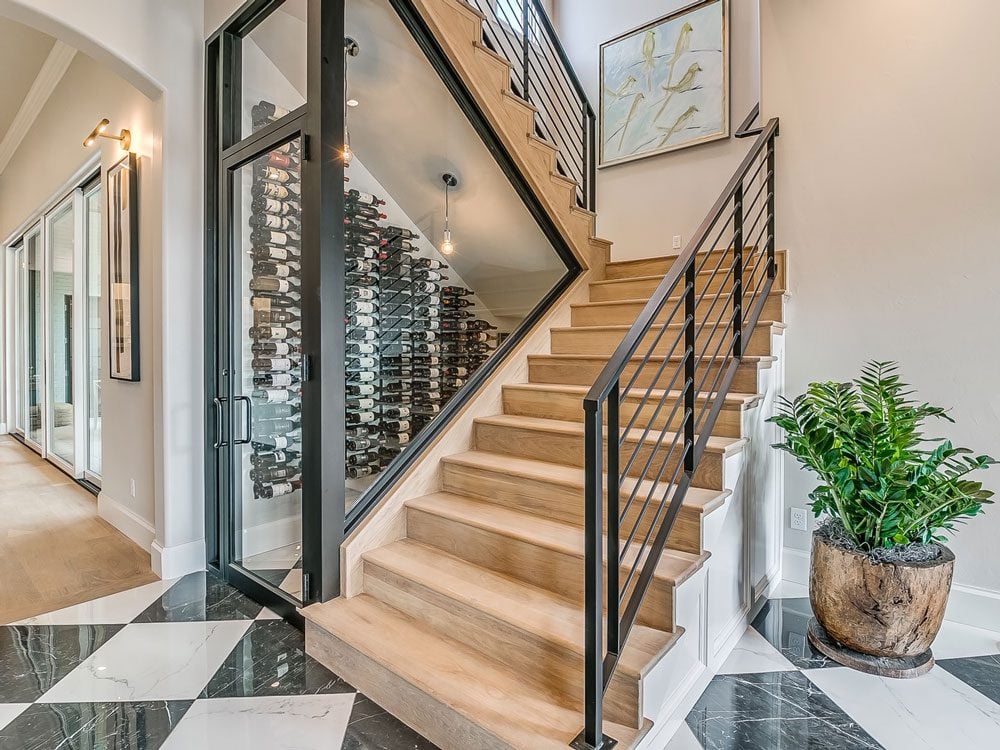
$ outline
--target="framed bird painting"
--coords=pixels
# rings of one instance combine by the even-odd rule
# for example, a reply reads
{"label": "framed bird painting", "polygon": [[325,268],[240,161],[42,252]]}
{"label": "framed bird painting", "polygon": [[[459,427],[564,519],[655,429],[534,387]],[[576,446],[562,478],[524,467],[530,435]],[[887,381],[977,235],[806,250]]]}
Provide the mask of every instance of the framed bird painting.
{"label": "framed bird painting", "polygon": [[609,166],[729,137],[729,0],[701,0],[602,44],[600,50],[600,166]]}

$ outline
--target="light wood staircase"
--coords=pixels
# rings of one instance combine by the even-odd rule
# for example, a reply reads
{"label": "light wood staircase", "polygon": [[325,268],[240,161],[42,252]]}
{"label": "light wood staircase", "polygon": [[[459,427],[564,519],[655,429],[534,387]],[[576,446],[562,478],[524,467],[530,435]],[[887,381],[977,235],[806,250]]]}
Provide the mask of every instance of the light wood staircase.
{"label": "light wood staircase", "polygon": [[[405,501],[405,537],[363,554],[363,594],[305,608],[308,650],[397,716],[444,748],[565,748],[581,728],[583,645],[583,397],[619,338],[645,302],[639,291],[652,289],[673,260],[669,257],[607,264],[607,280],[590,283],[592,302],[574,306],[571,327],[550,330],[553,353],[529,357],[529,381],[503,385],[503,413],[476,419],[473,449],[443,459],[440,491]],[[703,534],[706,516],[722,506],[729,494],[723,483],[723,461],[744,448],[743,412],[755,405],[758,370],[770,366],[769,333],[782,331],[784,257],[778,256],[778,278],[759,332],[751,341],[755,353],[745,357],[675,527],[605,700],[606,731],[625,748],[634,747],[651,725],[643,716],[643,681],[684,634],[675,624],[674,604],[677,587],[699,570],[709,557]],[[655,446],[636,429],[625,449],[644,441],[643,456]],[[622,399],[637,405],[640,392]]]}

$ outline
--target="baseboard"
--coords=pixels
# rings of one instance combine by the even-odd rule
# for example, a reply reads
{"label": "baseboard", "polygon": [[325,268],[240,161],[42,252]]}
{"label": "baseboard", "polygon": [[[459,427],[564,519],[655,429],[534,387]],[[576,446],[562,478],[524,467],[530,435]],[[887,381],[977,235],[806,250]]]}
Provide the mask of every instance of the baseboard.
{"label": "baseboard", "polygon": [[782,563],[781,570],[783,579],[792,582],[808,586],[809,580],[810,554],[808,551],[794,549],[785,547],[782,551]]}
{"label": "baseboard", "polygon": [[266,552],[293,544],[302,543],[302,517],[300,515],[282,518],[245,529],[243,533],[242,550],[242,560],[261,553]]}
{"label": "baseboard", "polygon": [[155,538],[155,528],[148,521],[137,514],[123,503],[114,499],[102,490],[98,495],[97,502],[99,516],[113,526],[145,551],[150,551]]}
{"label": "baseboard", "polygon": [[946,620],[985,629],[994,631],[1000,628],[1000,592],[959,584],[953,584],[945,614]]}
{"label": "baseboard", "polygon": [[205,539],[178,545],[164,547],[158,542],[153,542],[150,549],[152,570],[163,580],[178,578],[189,573],[206,570],[206,554]]}

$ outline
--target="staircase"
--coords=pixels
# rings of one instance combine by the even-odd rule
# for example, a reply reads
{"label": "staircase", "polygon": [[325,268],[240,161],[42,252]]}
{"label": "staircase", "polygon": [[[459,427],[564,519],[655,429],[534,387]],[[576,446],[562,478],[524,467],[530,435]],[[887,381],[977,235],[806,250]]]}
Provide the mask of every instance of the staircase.
{"label": "staircase", "polygon": [[[640,292],[654,288],[674,259],[666,257],[607,264],[607,280],[590,283],[591,301],[573,306],[571,327],[550,330],[552,354],[530,356],[528,382],[503,385],[503,413],[476,419],[473,449],[446,457],[441,465],[441,490],[405,502],[405,537],[363,554],[363,594],[305,608],[309,651],[387,709],[444,748],[566,748],[581,729],[584,641],[583,396],[645,301]],[[745,449],[744,414],[758,405],[758,373],[773,363],[768,344],[782,331],[783,255],[776,286],[765,303],[766,315],[751,343],[755,352],[745,357],[679,515],[605,700],[605,731],[626,748],[635,747],[651,726],[642,713],[645,678],[664,664],[685,630],[676,624],[676,590],[702,568],[712,552],[706,547],[706,521],[729,499],[725,461]],[[624,405],[642,394],[625,395]],[[629,438],[641,443],[641,430]]]}

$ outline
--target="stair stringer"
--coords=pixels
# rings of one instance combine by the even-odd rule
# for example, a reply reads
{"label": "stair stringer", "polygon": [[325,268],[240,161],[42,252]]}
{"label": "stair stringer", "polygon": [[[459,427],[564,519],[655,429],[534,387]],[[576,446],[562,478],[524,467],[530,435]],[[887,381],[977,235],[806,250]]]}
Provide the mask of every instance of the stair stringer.
{"label": "stair stringer", "polygon": [[589,284],[593,279],[593,272],[583,272],[553,304],[457,415],[444,425],[432,444],[392,487],[352,533],[345,539],[341,549],[341,594],[347,599],[363,592],[362,556],[365,552],[406,537],[405,500],[442,490],[443,485],[441,461],[444,457],[469,450],[474,446],[474,423],[477,418],[503,412],[503,384],[525,382],[528,378],[528,356],[550,353],[550,328],[568,324],[571,313],[571,305],[587,299]]}
{"label": "stair stringer", "polygon": [[604,265],[610,260],[611,242],[595,236],[596,217],[593,213],[576,206],[577,183],[558,173],[556,165],[557,148],[535,134],[535,107],[518,97],[511,89],[511,66],[506,60],[485,46],[482,37],[482,14],[463,0],[412,0],[414,4],[517,165],[519,169],[583,267],[595,271],[596,278],[602,278]]}
{"label": "stair stringer", "polygon": [[643,716],[656,728],[639,743],[638,750],[651,750],[662,747],[701,694],[709,679],[720,669],[773,588],[781,579],[782,509],[782,475],[779,454],[769,446],[778,441],[777,428],[765,420],[774,412],[774,400],[784,393],[784,336],[781,332],[771,334],[771,352],[776,358],[769,367],[759,369],[757,377],[759,400],[743,412],[743,436],[748,440],[743,449],[727,458],[723,468],[723,485],[731,493],[723,505],[704,517],[702,545],[711,555],[702,568],[675,589],[675,621],[685,632],[672,649],[642,678]]}

